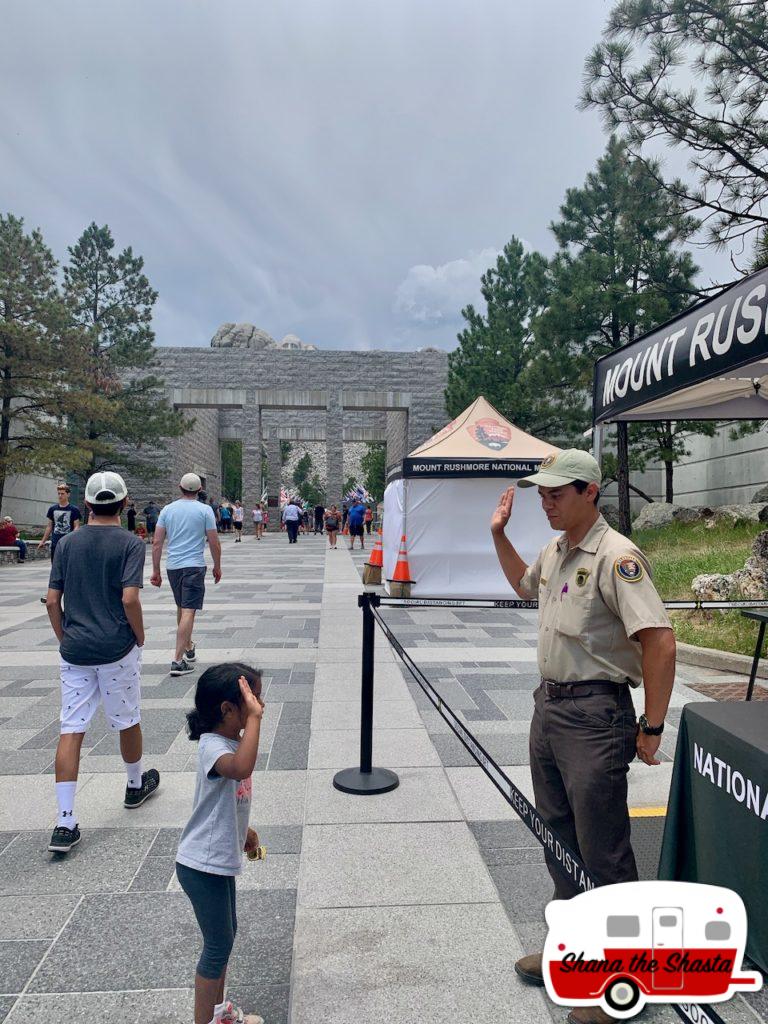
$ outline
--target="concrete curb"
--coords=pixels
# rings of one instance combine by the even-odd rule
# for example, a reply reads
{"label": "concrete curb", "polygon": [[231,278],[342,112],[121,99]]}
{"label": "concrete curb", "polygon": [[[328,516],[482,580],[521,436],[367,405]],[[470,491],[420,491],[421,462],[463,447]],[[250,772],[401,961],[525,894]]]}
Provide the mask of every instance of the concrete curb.
{"label": "concrete curb", "polygon": [[[751,671],[752,660],[749,656],[686,644],[678,641],[677,646],[677,658],[679,663],[689,665],[745,675],[749,675]],[[768,678],[768,659],[763,658],[758,665],[757,678]]]}

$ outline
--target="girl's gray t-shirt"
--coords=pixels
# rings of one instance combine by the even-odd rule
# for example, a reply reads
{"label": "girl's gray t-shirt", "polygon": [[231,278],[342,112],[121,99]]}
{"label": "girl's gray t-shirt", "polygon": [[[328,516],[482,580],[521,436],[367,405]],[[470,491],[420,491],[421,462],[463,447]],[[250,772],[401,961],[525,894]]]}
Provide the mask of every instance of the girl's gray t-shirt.
{"label": "girl's gray t-shirt", "polygon": [[182,833],[176,859],[181,864],[200,871],[220,875],[235,875],[241,873],[243,851],[249,822],[252,786],[251,777],[240,781],[222,777],[215,772],[214,765],[222,755],[236,752],[239,742],[214,733],[203,733],[199,742],[197,775],[192,814]]}

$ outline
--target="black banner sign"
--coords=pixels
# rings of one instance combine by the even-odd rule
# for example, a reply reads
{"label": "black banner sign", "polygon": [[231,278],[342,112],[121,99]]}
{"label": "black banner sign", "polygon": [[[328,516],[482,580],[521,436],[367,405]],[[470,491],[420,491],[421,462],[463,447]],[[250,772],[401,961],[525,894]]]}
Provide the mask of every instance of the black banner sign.
{"label": "black banner sign", "polygon": [[[738,282],[718,295],[699,304],[626,346],[601,358],[596,364],[593,400],[593,422],[599,424],[636,409],[638,419],[642,419],[641,408],[645,404],[754,362],[768,355],[768,268]],[[696,412],[696,418],[706,418],[706,412]]]}
{"label": "black banner sign", "polygon": [[413,458],[409,457],[402,460],[402,475],[407,478],[463,478],[479,476],[484,477],[493,476],[517,479],[533,474],[538,470],[541,460],[487,459]]}

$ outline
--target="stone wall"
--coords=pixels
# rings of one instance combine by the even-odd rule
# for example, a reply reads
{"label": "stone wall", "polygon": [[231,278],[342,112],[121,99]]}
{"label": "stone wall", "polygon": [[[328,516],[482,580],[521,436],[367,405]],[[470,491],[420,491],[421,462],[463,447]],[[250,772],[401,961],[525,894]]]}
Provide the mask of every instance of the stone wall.
{"label": "stone wall", "polygon": [[[729,432],[739,424],[729,423],[722,426],[712,438],[694,435],[689,438],[687,446],[691,453],[675,465],[673,485],[675,503],[688,507],[701,506],[713,507],[728,504],[748,503],[757,490],[768,483],[768,433],[765,426],[755,434],[736,440],[730,439]],[[657,463],[650,463],[645,472],[631,474],[631,482],[657,501],[664,501],[664,467]],[[633,513],[639,512],[646,503],[643,499],[633,496],[631,501]],[[614,483],[606,489],[605,496],[610,503],[616,503],[616,487]]]}
{"label": "stone wall", "polygon": [[[389,461],[396,461],[447,423],[443,396],[447,380],[447,352],[432,349],[419,352],[353,351],[260,351],[192,348],[157,348],[157,372],[169,388],[237,389],[241,393],[270,389],[326,391],[329,397],[329,410],[263,409],[262,428],[281,430],[291,426],[318,427],[330,442],[324,446],[326,464],[330,453],[332,464],[325,469],[331,491],[339,490],[347,466],[352,466],[355,455],[344,452],[345,467],[340,449],[344,426],[373,426],[382,431],[386,423],[390,448]],[[342,409],[342,392],[352,393],[357,401],[367,404],[369,394],[373,406],[383,393],[392,392],[410,396],[409,412],[388,413],[383,410]],[[222,410],[219,421],[222,437],[243,437],[244,412],[242,408]],[[188,456],[196,454],[198,442],[208,446],[211,438],[194,440],[189,437],[180,441]],[[319,453],[312,457],[318,471],[322,461]],[[197,454],[198,459],[211,463],[207,454]]]}

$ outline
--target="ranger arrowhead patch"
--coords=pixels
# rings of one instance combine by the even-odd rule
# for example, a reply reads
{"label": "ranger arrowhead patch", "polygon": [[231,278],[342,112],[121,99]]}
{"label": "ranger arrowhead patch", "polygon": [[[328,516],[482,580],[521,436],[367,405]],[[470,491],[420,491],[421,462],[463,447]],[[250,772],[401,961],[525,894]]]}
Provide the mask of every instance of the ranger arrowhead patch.
{"label": "ranger arrowhead patch", "polygon": [[616,575],[622,580],[626,582],[633,583],[641,581],[644,577],[645,573],[644,569],[639,559],[631,555],[624,555],[615,560],[614,567]]}
{"label": "ranger arrowhead patch", "polygon": [[584,568],[580,568],[576,570],[575,580],[577,587],[584,587],[588,579],[591,574],[590,570]]}

